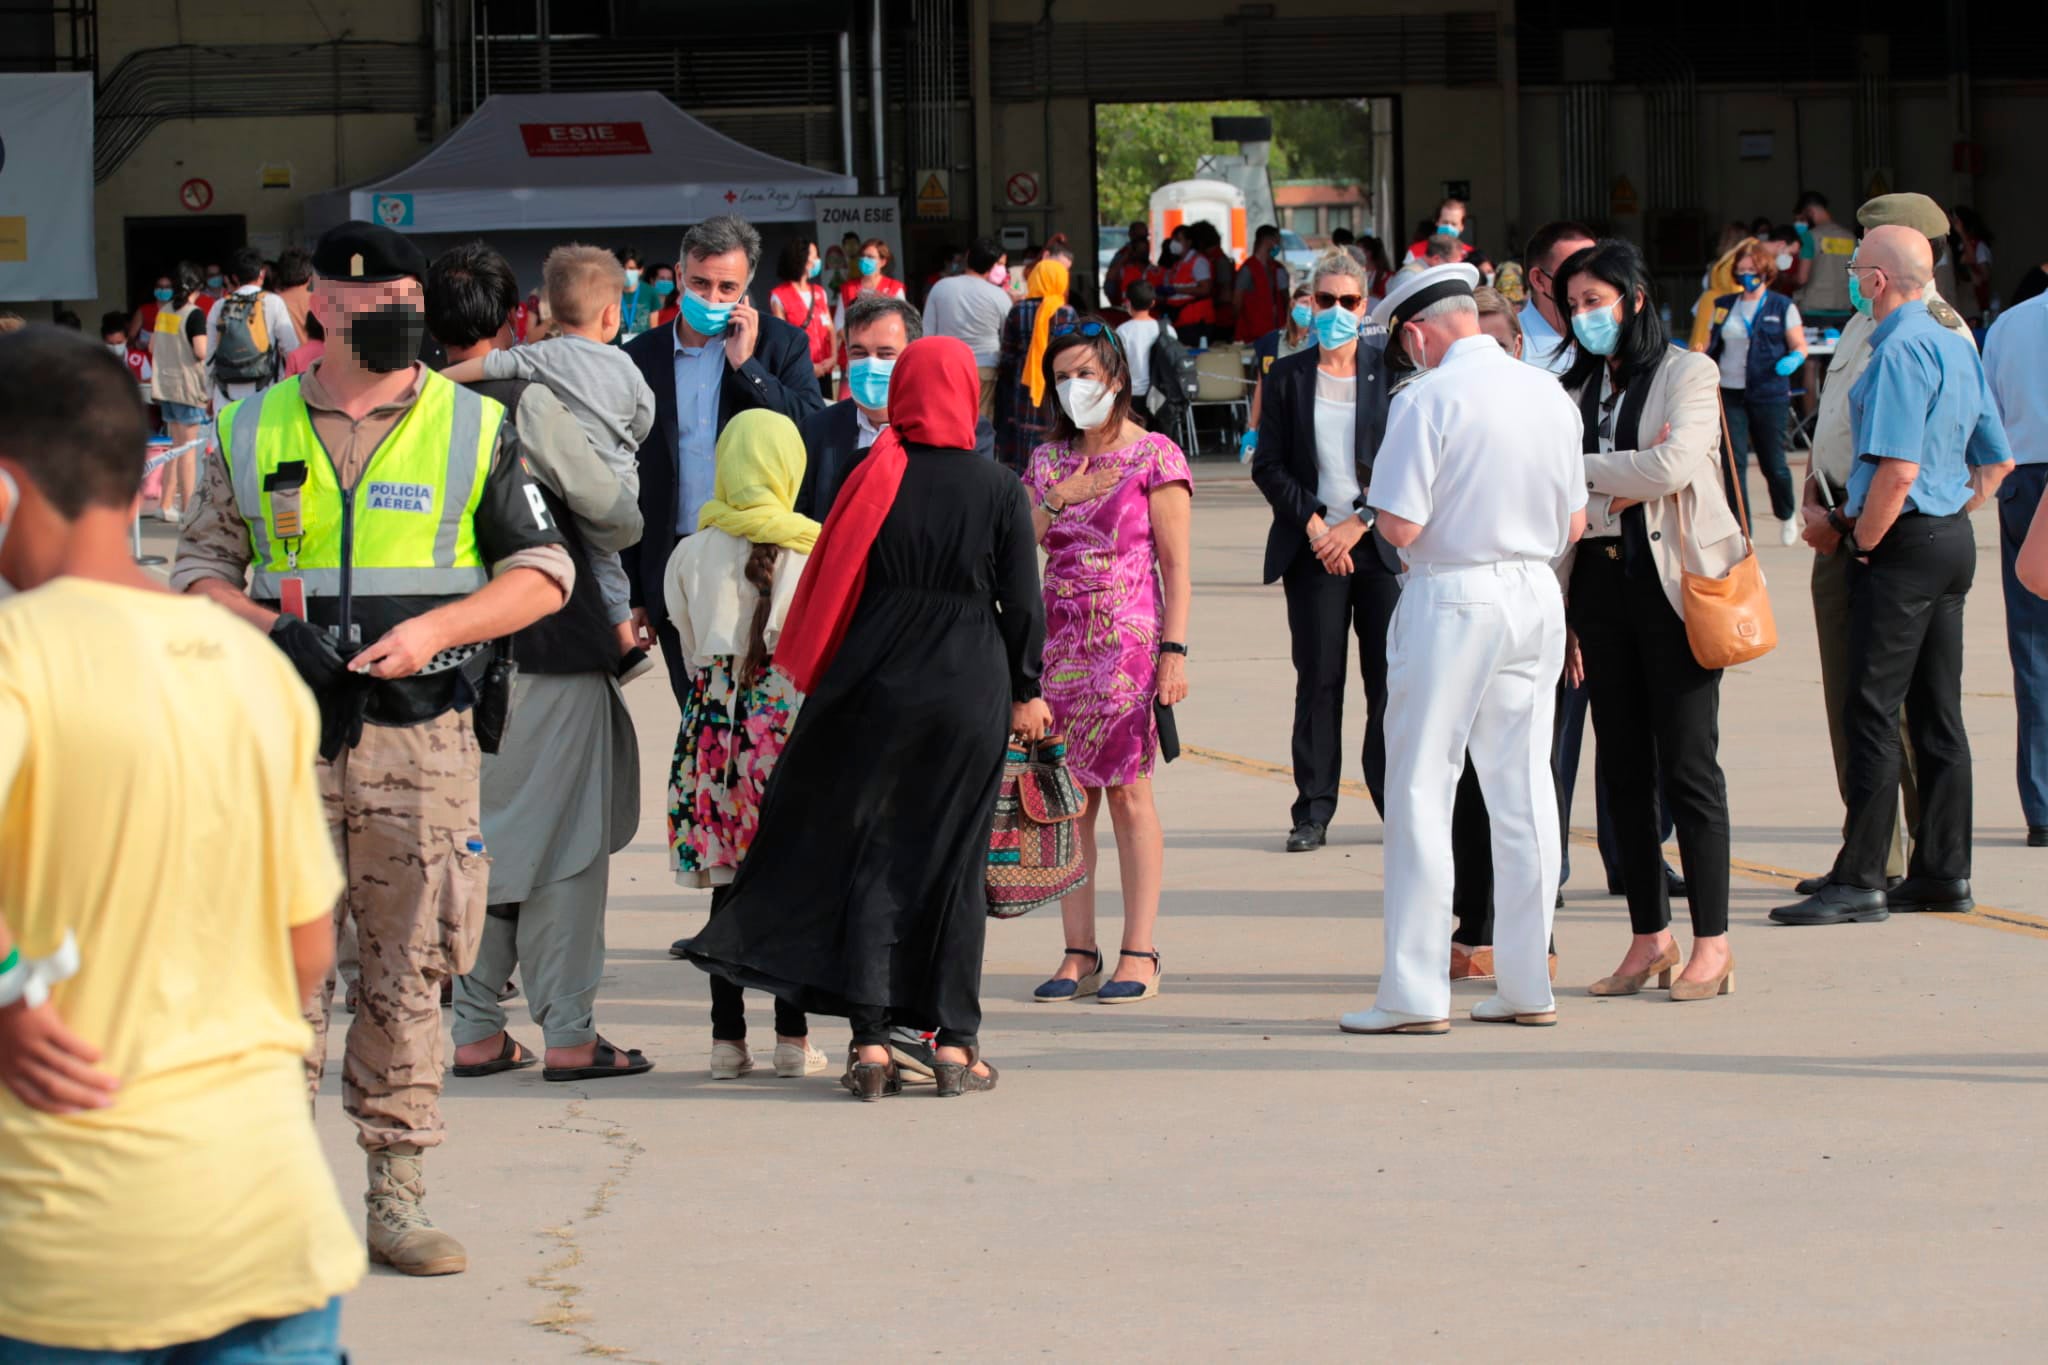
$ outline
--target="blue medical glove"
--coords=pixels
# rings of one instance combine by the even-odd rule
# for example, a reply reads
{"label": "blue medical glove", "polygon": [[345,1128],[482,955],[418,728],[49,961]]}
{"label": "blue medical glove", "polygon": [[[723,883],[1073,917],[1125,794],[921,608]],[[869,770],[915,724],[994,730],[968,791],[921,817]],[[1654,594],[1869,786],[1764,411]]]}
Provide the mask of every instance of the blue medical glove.
{"label": "blue medical glove", "polygon": [[1804,363],[1805,357],[1797,352],[1789,352],[1778,361],[1774,367],[1776,374],[1780,376],[1790,376],[1800,369]]}
{"label": "blue medical glove", "polygon": [[1240,463],[1248,462],[1254,454],[1257,444],[1257,429],[1248,429],[1243,435],[1240,442]]}

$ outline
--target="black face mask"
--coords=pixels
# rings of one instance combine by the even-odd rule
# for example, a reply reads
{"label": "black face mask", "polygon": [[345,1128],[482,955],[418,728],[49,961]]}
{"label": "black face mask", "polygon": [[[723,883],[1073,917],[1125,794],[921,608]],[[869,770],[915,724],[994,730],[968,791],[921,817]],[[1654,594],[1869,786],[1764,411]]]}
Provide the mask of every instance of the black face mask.
{"label": "black face mask", "polygon": [[342,338],[363,368],[373,373],[390,373],[406,367],[417,358],[425,337],[426,325],[423,311],[419,306],[403,303],[383,303],[371,310],[347,315],[342,330]]}

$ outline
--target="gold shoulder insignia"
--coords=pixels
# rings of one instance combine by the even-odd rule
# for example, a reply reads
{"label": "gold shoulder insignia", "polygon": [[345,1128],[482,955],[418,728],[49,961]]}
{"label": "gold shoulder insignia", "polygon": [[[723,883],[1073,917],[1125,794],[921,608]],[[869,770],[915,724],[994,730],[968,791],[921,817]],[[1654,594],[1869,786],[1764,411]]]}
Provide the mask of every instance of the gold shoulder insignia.
{"label": "gold shoulder insignia", "polygon": [[1947,328],[1953,329],[1963,326],[1963,320],[1958,312],[1946,300],[1936,299],[1928,303],[1928,312],[1936,322]]}

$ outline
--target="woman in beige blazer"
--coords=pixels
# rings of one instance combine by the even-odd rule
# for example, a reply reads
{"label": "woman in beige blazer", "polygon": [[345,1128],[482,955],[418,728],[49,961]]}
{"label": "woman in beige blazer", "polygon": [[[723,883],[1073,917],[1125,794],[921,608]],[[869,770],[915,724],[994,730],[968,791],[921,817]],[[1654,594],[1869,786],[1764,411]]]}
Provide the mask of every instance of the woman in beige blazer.
{"label": "woman in beige blazer", "polygon": [[[1721,484],[1717,365],[1702,356],[1673,348],[1659,316],[1647,269],[1633,244],[1611,239],[1575,254],[1555,276],[1559,312],[1572,320],[1572,364],[1563,381],[1585,416],[1584,446],[1589,492],[1587,533],[1560,566],[1598,738],[1597,763],[1608,790],[1634,938],[1616,973],[1592,985],[1593,995],[1637,994],[1652,976],[1678,1000],[1707,998],[1733,989],[1728,927],[1730,829],[1725,782],[1718,758],[1719,671],[1702,668],[1693,657],[1682,618],[1681,570],[1721,577],[1745,555],[1744,541]],[[1681,957],[1670,930],[1670,908],[1657,825],[1659,769],[1682,856],[1694,936],[1692,957],[1673,981]]]}

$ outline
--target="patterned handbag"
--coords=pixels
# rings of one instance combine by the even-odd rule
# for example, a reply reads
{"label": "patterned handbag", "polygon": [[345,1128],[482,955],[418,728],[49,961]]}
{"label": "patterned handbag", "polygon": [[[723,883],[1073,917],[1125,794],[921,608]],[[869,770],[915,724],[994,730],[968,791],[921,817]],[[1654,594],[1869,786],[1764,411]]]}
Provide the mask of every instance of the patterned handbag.
{"label": "patterned handbag", "polygon": [[1007,755],[990,838],[986,882],[990,916],[1010,919],[1061,897],[1087,881],[1076,822],[1086,809],[1086,797],[1065,764],[1066,745],[1057,735],[1029,746],[1013,739]]}

